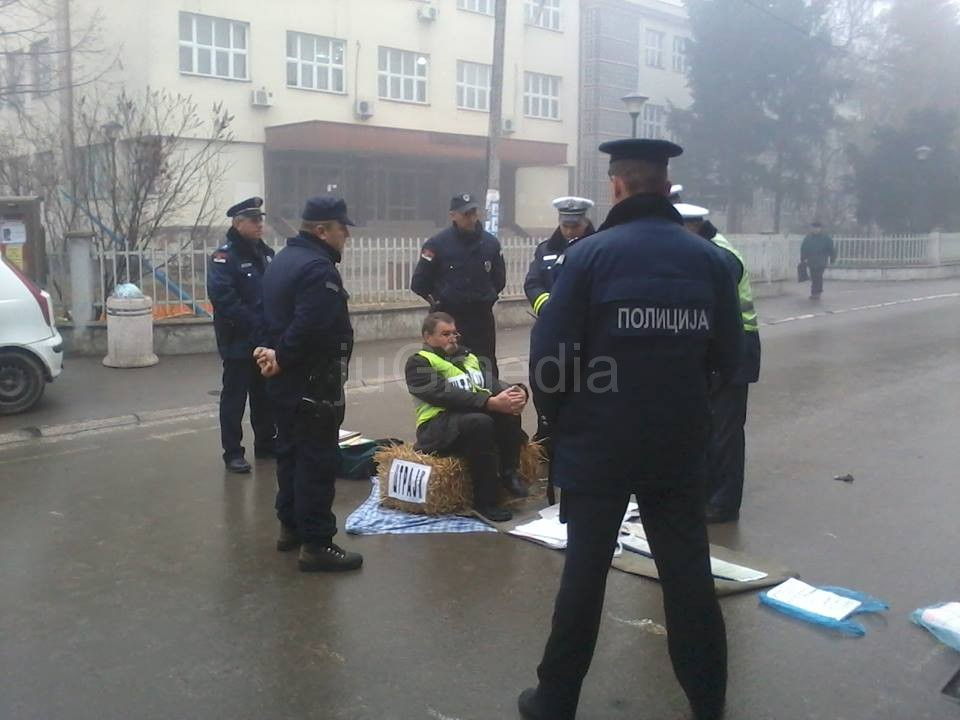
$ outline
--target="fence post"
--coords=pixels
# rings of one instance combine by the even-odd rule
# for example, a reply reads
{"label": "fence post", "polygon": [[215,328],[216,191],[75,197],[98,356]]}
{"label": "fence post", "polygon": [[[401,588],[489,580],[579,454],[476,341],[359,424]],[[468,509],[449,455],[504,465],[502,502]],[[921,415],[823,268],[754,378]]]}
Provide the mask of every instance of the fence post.
{"label": "fence post", "polygon": [[941,263],[942,258],[941,253],[941,234],[940,230],[934,230],[929,233],[928,248],[927,252],[929,261],[932,265],[939,266]]}
{"label": "fence post", "polygon": [[84,333],[91,320],[94,320],[94,290],[95,286],[94,265],[92,256],[93,242],[93,234],[88,232],[67,232],[65,236],[65,244],[67,248],[70,283],[70,313],[76,335]]}

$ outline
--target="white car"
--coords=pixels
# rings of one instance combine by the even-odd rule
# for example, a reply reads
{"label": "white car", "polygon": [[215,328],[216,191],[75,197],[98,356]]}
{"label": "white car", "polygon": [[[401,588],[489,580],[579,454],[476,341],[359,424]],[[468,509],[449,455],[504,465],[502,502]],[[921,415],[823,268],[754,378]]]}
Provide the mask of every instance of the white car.
{"label": "white car", "polygon": [[34,406],[42,396],[46,384],[58,376],[62,371],[63,341],[56,328],[50,294],[39,288],[10,263],[0,256],[0,414],[11,414],[24,411]]}

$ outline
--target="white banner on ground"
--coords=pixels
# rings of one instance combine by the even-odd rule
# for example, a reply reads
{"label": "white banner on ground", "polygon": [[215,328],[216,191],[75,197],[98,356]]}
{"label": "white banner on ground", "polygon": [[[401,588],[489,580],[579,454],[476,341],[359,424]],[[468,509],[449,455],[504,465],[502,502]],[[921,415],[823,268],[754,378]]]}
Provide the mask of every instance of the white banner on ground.
{"label": "white banner on ground", "polygon": [[391,466],[388,481],[388,496],[403,501],[421,504],[426,504],[427,493],[432,466],[400,460],[394,460]]}

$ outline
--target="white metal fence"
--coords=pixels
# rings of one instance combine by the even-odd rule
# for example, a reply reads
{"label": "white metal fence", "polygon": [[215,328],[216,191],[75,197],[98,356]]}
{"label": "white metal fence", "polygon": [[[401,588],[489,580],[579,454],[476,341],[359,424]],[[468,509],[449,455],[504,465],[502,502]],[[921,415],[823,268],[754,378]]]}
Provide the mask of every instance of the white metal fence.
{"label": "white metal fence", "polygon": [[[206,283],[207,262],[217,246],[209,241],[204,245],[193,245],[172,239],[154,240],[149,248],[132,250],[104,247],[94,252],[94,276],[99,279],[93,294],[101,312],[106,298],[118,283],[133,282],[154,299],[158,317],[206,316],[211,312]],[[425,237],[354,238],[349,241],[340,268],[353,305],[404,304],[418,301],[408,287]],[[835,238],[838,252],[838,264],[850,267],[911,266],[960,262],[960,234],[935,234],[929,235],[862,238],[841,236]],[[741,251],[754,282],[771,282],[792,277],[799,258],[802,238],[794,236],[750,235],[729,235],[728,240]],[[507,273],[507,282],[503,297],[522,297],[524,279],[535,247],[543,238],[510,237],[501,239]],[[61,256],[50,257],[54,281],[66,297],[69,291],[69,274]]]}

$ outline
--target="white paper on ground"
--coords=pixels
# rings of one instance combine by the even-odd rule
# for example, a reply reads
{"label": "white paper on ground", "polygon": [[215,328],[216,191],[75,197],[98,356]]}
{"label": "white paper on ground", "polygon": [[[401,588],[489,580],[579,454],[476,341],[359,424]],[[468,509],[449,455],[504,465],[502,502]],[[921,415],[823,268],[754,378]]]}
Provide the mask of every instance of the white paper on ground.
{"label": "white paper on ground", "polygon": [[921,620],[929,625],[947,630],[955,634],[960,635],[960,602],[950,602],[938,607],[928,608],[921,613]]}
{"label": "white paper on ground", "polygon": [[799,609],[838,621],[843,620],[861,605],[860,601],[844,597],[831,592],[819,589],[794,578],[790,578],[783,583],[769,590],[767,594],[770,598]]}
{"label": "white paper on ground", "polygon": [[565,524],[561,524],[557,518],[540,518],[516,527],[509,534],[530,539],[555,549],[565,549],[567,544],[567,529]]}
{"label": "white paper on ground", "polygon": [[351,438],[361,435],[361,431],[352,431],[343,429],[339,429],[339,442],[342,442]]}

